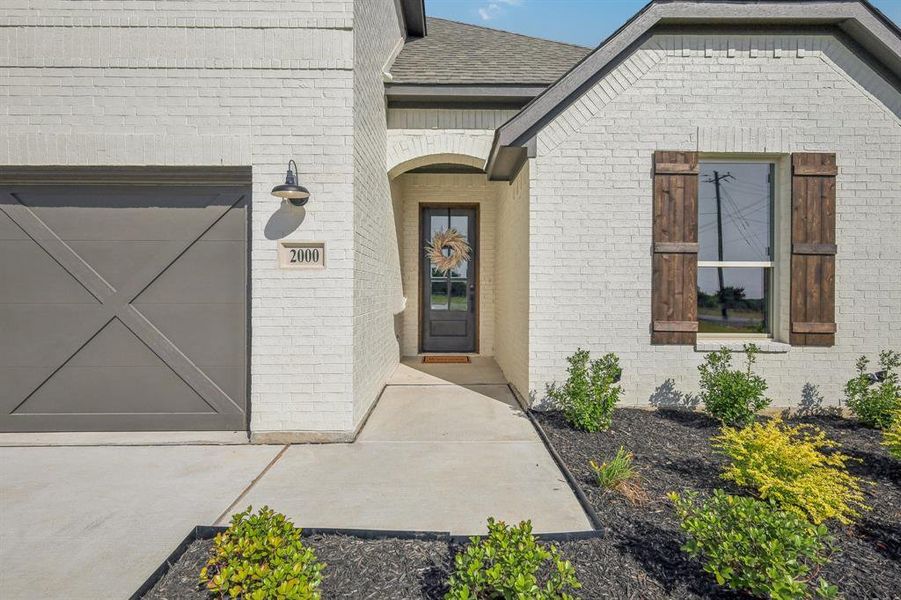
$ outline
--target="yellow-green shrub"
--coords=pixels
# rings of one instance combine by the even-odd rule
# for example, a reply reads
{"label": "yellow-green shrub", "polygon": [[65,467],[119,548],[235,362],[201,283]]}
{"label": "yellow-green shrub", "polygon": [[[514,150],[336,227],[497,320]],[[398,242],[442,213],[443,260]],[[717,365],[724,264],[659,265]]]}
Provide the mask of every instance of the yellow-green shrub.
{"label": "yellow-green shrub", "polygon": [[901,460],[901,411],[897,411],[889,428],[883,432],[884,440],[883,444],[888,448],[890,454],[897,459]]}
{"label": "yellow-green shrub", "polygon": [[774,501],[786,510],[807,517],[816,525],[831,518],[847,525],[860,514],[860,509],[866,509],[860,481],[847,471],[846,463],[851,459],[842,453],[831,451],[838,445],[817,428],[801,425],[792,427],[776,418],[763,423],[754,423],[744,429],[726,427],[712,441],[714,448],[731,459],[721,477],[743,486],[755,489],[762,499]]}
{"label": "yellow-green shrub", "polygon": [[257,514],[252,514],[252,508],[233,515],[229,528],[216,536],[210,559],[200,574],[200,583],[219,598],[240,598],[244,600],[317,600],[321,597],[319,589],[324,565],[317,561],[314,551],[301,542],[302,531],[284,516],[264,506]]}

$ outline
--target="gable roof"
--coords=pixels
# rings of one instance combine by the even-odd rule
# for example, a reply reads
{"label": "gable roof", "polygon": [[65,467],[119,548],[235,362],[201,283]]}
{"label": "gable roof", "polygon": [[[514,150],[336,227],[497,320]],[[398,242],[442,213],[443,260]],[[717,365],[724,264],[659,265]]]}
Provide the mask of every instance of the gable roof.
{"label": "gable roof", "polygon": [[813,25],[838,28],[885,67],[886,74],[895,86],[901,87],[901,30],[866,0],[680,0],[652,0],[645,7],[552,85],[536,97],[512,118],[496,130],[494,141],[485,169],[492,180],[507,180],[512,178],[526,159],[526,148],[539,130],[624,58],[649,35],[651,29],[661,24],[684,25],[731,25],[748,26],[771,25]]}
{"label": "gable roof", "polygon": [[550,85],[592,51],[588,48],[437,18],[426,18],[428,36],[416,39],[409,39],[391,67],[392,84],[511,85]]}

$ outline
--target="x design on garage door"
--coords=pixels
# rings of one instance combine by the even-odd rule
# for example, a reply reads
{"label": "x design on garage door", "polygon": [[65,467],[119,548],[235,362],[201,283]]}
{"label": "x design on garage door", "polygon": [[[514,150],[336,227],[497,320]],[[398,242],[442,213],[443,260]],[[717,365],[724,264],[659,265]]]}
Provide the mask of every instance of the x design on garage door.
{"label": "x design on garage door", "polygon": [[246,189],[193,186],[9,186],[0,200],[0,276],[5,284],[0,292],[0,326],[7,333],[0,342],[0,373],[2,381],[1,431],[236,429],[246,428]]}

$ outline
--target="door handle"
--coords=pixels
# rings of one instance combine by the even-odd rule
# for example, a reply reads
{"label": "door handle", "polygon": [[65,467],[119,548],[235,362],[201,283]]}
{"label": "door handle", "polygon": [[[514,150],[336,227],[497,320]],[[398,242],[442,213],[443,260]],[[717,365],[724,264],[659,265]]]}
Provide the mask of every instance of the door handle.
{"label": "door handle", "polygon": [[469,295],[470,299],[469,306],[469,312],[474,313],[474,308],[476,304],[474,294],[476,286],[474,283],[469,285]]}

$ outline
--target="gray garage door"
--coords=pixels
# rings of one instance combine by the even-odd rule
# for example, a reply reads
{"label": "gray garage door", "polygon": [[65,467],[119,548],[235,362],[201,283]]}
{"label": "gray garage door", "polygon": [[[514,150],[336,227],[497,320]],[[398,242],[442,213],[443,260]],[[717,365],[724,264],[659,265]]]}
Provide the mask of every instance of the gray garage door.
{"label": "gray garage door", "polygon": [[245,185],[212,186],[144,183],[140,184],[0,185],[0,431],[234,430],[246,428],[247,376],[247,227],[249,190]]}

